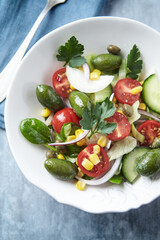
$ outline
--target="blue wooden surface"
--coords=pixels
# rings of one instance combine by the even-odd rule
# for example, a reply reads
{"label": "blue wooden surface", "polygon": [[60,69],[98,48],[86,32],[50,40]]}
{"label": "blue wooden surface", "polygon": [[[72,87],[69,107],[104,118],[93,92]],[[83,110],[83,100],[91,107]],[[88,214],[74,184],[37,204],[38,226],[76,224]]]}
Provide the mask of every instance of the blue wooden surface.
{"label": "blue wooden surface", "polygon": [[[160,218],[160,197],[147,205],[143,206],[138,209],[123,213],[92,214],[81,211],[70,206],[67,206],[59,203],[42,191],[38,189],[28,182],[18,168],[10,150],[7,140],[5,130],[0,129],[0,239],[5,240],[51,240],[70,240],[74,239],[79,240],[115,240],[119,239],[126,240],[160,240],[160,230],[159,226]],[[140,21],[160,31],[160,16],[159,12],[160,8],[160,0],[107,0],[104,7],[99,15],[117,16],[126,17]]]}

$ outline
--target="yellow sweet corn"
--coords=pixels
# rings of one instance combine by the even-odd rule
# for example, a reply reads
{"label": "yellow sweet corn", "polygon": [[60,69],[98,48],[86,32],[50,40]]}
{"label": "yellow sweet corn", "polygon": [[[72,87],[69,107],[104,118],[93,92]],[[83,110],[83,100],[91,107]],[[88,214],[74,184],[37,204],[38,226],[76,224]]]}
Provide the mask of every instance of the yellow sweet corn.
{"label": "yellow sweet corn", "polygon": [[100,161],[100,160],[97,154],[91,154],[89,158],[90,160],[93,164],[93,165],[97,165]]}
{"label": "yellow sweet corn", "polygon": [[137,94],[141,92],[143,88],[141,87],[143,86],[138,86],[131,89],[131,91],[132,94]]}
{"label": "yellow sweet corn", "polygon": [[76,143],[78,146],[82,146],[86,144],[86,142],[85,138],[81,140]]}
{"label": "yellow sweet corn", "polygon": [[75,135],[70,135],[72,136],[68,136],[66,140],[67,141],[71,141],[77,138],[76,137]]}
{"label": "yellow sweet corn", "polygon": [[95,145],[94,144],[93,149],[94,154],[100,153],[100,149],[99,145]]}
{"label": "yellow sweet corn", "polygon": [[122,110],[120,109],[119,109],[116,111],[122,114],[124,114]]}
{"label": "yellow sweet corn", "polygon": [[78,167],[78,163],[76,159],[76,164]]}
{"label": "yellow sweet corn", "polygon": [[93,163],[86,158],[84,158],[82,162],[82,166],[87,170],[89,171],[90,170],[94,167]]}
{"label": "yellow sweet corn", "polygon": [[112,101],[114,102],[112,103],[117,103],[117,100],[115,96],[114,96]]}
{"label": "yellow sweet corn", "polygon": [[100,75],[101,75],[101,71],[97,69],[94,69],[90,74],[90,80],[98,80]]}
{"label": "yellow sweet corn", "polygon": [[86,183],[82,182],[83,181],[78,180],[76,184],[76,188],[79,190],[84,190],[86,186]]}
{"label": "yellow sweet corn", "polygon": [[144,82],[144,81],[143,80],[139,82],[142,86]]}
{"label": "yellow sweet corn", "polygon": [[77,90],[71,85],[70,84],[70,89],[75,90]]}
{"label": "yellow sweet corn", "polygon": [[77,129],[75,132],[75,134],[76,138],[80,136],[80,135],[84,133],[85,132],[81,129]]}
{"label": "yellow sweet corn", "polygon": [[105,147],[107,143],[107,138],[104,136],[100,136],[97,142],[97,144],[101,146],[101,147]]}
{"label": "yellow sweet corn", "polygon": [[[84,133],[85,132],[81,129],[77,129],[75,132],[75,134],[76,138],[80,136],[80,135]],[[85,142],[85,138],[76,143],[78,146],[82,146],[85,145],[86,141]]]}
{"label": "yellow sweet corn", "polygon": [[58,154],[57,157],[59,159],[65,159],[65,158],[62,154]]}
{"label": "yellow sweet corn", "polygon": [[142,110],[146,110],[147,107],[146,104],[141,102],[142,103],[140,103],[138,108]]}
{"label": "yellow sweet corn", "polygon": [[51,111],[50,109],[46,108],[44,110],[43,108],[41,115],[44,117],[48,117],[50,115]]}

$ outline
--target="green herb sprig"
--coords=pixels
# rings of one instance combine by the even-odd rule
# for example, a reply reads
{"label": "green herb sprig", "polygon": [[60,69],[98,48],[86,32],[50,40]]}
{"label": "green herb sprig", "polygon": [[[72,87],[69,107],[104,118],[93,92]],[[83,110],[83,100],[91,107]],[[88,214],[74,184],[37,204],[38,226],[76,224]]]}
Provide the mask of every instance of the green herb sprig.
{"label": "green herb sprig", "polygon": [[66,62],[64,64],[64,66],[69,63],[69,66],[73,68],[78,67],[80,67],[84,62],[85,64],[86,60],[82,55],[84,50],[84,46],[78,42],[78,41],[75,36],[73,36],[64,44],[66,45],[61,45],[58,49],[58,54],[56,56],[58,61]]}
{"label": "green herb sprig", "polygon": [[86,106],[84,109],[82,117],[82,120],[80,120],[80,123],[83,129],[88,130],[90,130],[90,133],[89,138],[91,138],[93,134],[98,133],[104,134],[104,135],[112,133],[112,131],[116,128],[117,124],[115,123],[107,123],[105,120],[105,119],[110,117],[115,113],[116,109],[116,107],[114,107],[112,102],[107,98],[106,98],[104,102],[100,103],[98,103],[95,105],[90,108],[92,109],[88,109]]}
{"label": "green herb sprig", "polygon": [[127,77],[129,77],[133,79],[137,79],[138,78],[138,74],[141,72],[142,68],[143,61],[139,58],[141,57],[140,52],[137,46],[136,45],[135,43],[133,46],[133,47],[127,57],[127,71],[128,69]]}

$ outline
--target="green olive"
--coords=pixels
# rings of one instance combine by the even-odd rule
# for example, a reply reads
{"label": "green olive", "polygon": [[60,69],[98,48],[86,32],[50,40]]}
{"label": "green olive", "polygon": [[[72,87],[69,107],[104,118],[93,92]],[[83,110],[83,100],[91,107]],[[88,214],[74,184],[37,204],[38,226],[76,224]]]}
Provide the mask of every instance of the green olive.
{"label": "green olive", "polygon": [[52,150],[48,149],[46,152],[46,158],[48,159],[56,157],[56,153]]}
{"label": "green olive", "polygon": [[150,177],[155,175],[156,174],[160,171],[160,148],[158,148],[150,150],[139,158],[137,164],[136,168],[137,172],[141,175]]}
{"label": "green olive", "polygon": [[122,60],[122,57],[120,55],[106,54],[103,54],[96,56],[92,61],[93,64],[96,69],[98,69],[103,72],[111,71],[119,68],[121,64]]}
{"label": "green olive", "polygon": [[53,88],[47,85],[44,85],[42,84],[37,86],[36,91],[37,98],[42,105],[47,108],[53,111],[54,112],[55,112],[63,108],[64,106],[63,102],[59,95],[53,90]]}
{"label": "green olive", "polygon": [[121,50],[118,46],[110,44],[107,48],[108,52],[113,54],[118,55],[119,54]]}
{"label": "green olive", "polygon": [[67,150],[66,146],[62,145],[63,146],[56,146],[56,150],[60,153],[66,153],[67,151]]}
{"label": "green olive", "polygon": [[50,159],[47,159],[44,164],[45,167],[47,171],[53,175],[57,178],[61,179],[62,180],[69,180],[75,178],[76,174],[77,176],[78,171],[77,167],[71,162],[67,160],[60,159],[54,158]]}
{"label": "green olive", "polygon": [[75,113],[80,117],[82,117],[83,111],[84,108],[86,107],[90,109],[91,107],[91,102],[89,96],[88,97],[85,93],[77,91],[74,91],[70,93],[69,98],[70,103]]}

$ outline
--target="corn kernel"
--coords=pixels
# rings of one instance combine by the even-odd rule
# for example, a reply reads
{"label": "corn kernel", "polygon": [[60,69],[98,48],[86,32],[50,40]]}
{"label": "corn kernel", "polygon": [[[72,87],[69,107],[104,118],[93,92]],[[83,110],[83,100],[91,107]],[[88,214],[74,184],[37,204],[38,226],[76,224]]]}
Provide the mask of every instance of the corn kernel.
{"label": "corn kernel", "polygon": [[83,177],[84,175],[84,174],[80,168],[78,166],[78,172],[77,176],[79,177]]}
{"label": "corn kernel", "polygon": [[62,154],[58,154],[57,157],[59,159],[65,159],[65,158]]}
{"label": "corn kernel", "polygon": [[100,149],[99,145],[95,145],[94,144],[93,149],[94,154],[100,153]]}
{"label": "corn kernel", "polygon": [[139,82],[142,86],[144,82],[144,81],[143,80]]}
{"label": "corn kernel", "polygon": [[122,114],[124,114],[122,110],[120,109],[119,109],[116,111]]}
{"label": "corn kernel", "polygon": [[44,117],[48,117],[50,114],[51,112],[52,111],[47,108],[45,108],[44,110],[43,108],[41,115]]}
{"label": "corn kernel", "polygon": [[86,144],[86,142],[85,138],[81,140],[76,143],[78,147],[79,146],[82,146]]}
{"label": "corn kernel", "polygon": [[107,138],[104,136],[100,136],[100,137],[97,142],[97,144],[101,146],[101,147],[105,147],[107,143]]}
{"label": "corn kernel", "polygon": [[138,86],[131,89],[131,91],[132,94],[137,94],[141,92],[143,88],[141,87],[143,86]]}
{"label": "corn kernel", "polygon": [[71,85],[70,84],[70,89],[75,90],[77,90]]}
{"label": "corn kernel", "polygon": [[76,159],[76,164],[78,167],[78,161]]}
{"label": "corn kernel", "polygon": [[90,80],[98,80],[100,75],[101,75],[101,71],[97,70],[99,69],[94,69],[90,74]]}
{"label": "corn kernel", "polygon": [[72,136],[68,136],[66,140],[67,141],[71,141],[77,138],[76,137],[75,135],[70,135]]}
{"label": "corn kernel", "polygon": [[86,185],[87,184],[79,180],[78,182],[77,180],[76,187],[78,190],[84,190]]}
{"label": "corn kernel", "polygon": [[114,102],[112,103],[116,103],[117,101],[116,97],[114,96],[112,101]]}
{"label": "corn kernel", "polygon": [[147,108],[146,104],[141,102],[142,103],[140,103],[138,108],[142,110],[146,110]]}
{"label": "corn kernel", "polygon": [[100,161],[100,160],[97,154],[91,154],[90,157],[90,161],[95,165],[97,165]]}
{"label": "corn kernel", "polygon": [[86,158],[84,158],[82,162],[82,166],[87,170],[91,170],[94,166],[92,162],[91,162]]}
{"label": "corn kernel", "polygon": [[81,129],[77,129],[75,132],[75,134],[76,138],[80,136],[80,135],[84,133],[85,132]]}

